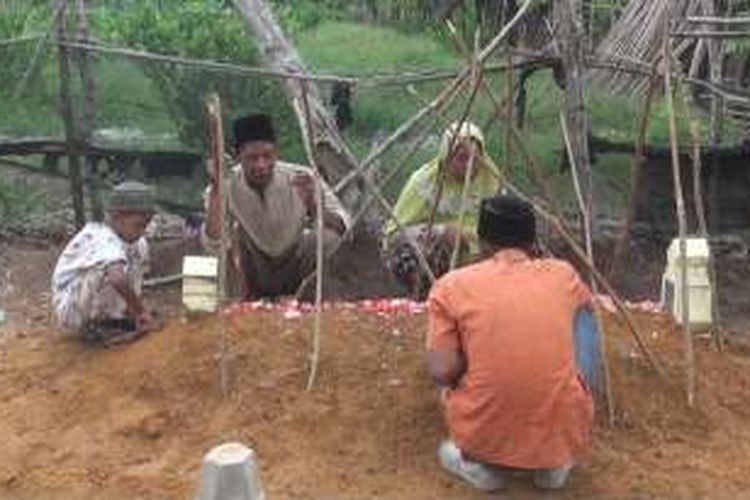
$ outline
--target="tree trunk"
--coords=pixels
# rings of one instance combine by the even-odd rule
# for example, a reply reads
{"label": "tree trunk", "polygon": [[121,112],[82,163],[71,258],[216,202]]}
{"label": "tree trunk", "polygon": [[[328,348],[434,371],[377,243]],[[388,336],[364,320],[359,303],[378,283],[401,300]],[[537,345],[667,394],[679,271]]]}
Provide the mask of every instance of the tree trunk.
{"label": "tree trunk", "polygon": [[[242,15],[255,41],[266,66],[273,69],[298,74],[302,76],[307,75],[308,71],[293,45],[288,41],[274,16],[269,3],[263,0],[233,0],[236,7]],[[345,144],[336,126],[335,121],[326,108],[317,88],[312,82],[307,82],[312,128],[316,134],[312,141],[316,163],[320,166],[328,182],[334,184],[357,166],[357,160]],[[284,90],[294,107],[301,129],[305,129],[305,119],[301,104],[304,84],[301,80],[293,78],[282,78],[281,82]],[[351,183],[342,194],[342,202],[351,209],[359,202],[361,191],[361,183]]]}

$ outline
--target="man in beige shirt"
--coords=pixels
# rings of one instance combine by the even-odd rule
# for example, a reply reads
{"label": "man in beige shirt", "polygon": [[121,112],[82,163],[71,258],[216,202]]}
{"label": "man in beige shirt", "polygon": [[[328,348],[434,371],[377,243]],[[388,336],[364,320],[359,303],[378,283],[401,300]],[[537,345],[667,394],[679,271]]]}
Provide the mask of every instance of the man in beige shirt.
{"label": "man in beige shirt", "polygon": [[[271,118],[266,115],[249,115],[234,121],[234,141],[238,163],[227,176],[226,190],[229,227],[231,232],[230,269],[230,289],[245,300],[263,297],[274,297],[294,293],[304,278],[314,270],[315,263],[316,235],[314,227],[317,211],[315,199],[315,179],[309,167],[279,161],[279,151]],[[321,181],[323,197],[324,253],[329,256],[338,246],[350,223],[350,217],[328,185]],[[215,188],[216,176],[210,171],[210,181],[205,193],[206,219],[202,233],[203,243],[207,250],[217,254],[220,246],[220,201]]]}

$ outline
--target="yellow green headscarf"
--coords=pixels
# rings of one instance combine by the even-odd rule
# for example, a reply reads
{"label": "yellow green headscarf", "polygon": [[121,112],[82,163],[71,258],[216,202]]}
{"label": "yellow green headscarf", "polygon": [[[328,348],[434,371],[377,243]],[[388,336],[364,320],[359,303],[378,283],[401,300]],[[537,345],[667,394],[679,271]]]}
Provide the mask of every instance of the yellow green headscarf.
{"label": "yellow green headscarf", "polygon": [[[437,196],[440,173],[450,155],[449,149],[454,135],[458,136],[453,144],[463,139],[471,139],[479,143],[479,157],[475,159],[474,167],[477,171],[475,176],[470,182],[461,226],[466,233],[476,236],[476,230],[480,203],[481,199],[496,194],[501,186],[501,173],[486,154],[484,137],[478,126],[465,121],[459,130],[457,122],[448,127],[443,135],[437,156],[413,173],[403,189],[394,208],[395,216],[402,225],[407,226],[428,223]],[[434,224],[458,224],[464,183],[464,179],[456,177],[445,172],[441,197],[434,218]],[[387,223],[384,232],[386,240],[393,236],[398,230],[397,224],[392,220]]]}

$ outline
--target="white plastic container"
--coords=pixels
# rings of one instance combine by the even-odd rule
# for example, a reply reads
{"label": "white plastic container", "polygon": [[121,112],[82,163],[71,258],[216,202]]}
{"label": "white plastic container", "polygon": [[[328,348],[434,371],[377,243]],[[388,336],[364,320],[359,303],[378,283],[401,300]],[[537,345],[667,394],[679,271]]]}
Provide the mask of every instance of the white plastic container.
{"label": "white plastic container", "polygon": [[254,451],[240,443],[225,443],[214,448],[205,455],[203,462],[201,484],[198,500],[264,500],[265,496],[260,481],[257,461]]}
{"label": "white plastic container", "polygon": [[182,299],[184,307],[191,312],[215,312],[218,305],[218,258],[209,256],[185,256],[183,260]]}
{"label": "white plastic container", "polygon": [[[710,249],[707,240],[703,238],[686,238],[686,251],[689,321],[691,329],[699,330],[710,326],[712,319],[712,291],[708,267]],[[671,312],[678,324],[682,324],[681,263],[679,238],[674,238],[667,249],[667,265],[662,279],[661,300],[667,309]]]}

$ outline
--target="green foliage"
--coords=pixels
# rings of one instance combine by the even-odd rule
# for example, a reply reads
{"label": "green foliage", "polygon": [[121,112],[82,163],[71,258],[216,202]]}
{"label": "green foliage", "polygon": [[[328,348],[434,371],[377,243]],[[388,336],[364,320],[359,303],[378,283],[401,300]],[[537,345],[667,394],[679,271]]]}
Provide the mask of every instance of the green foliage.
{"label": "green foliage", "polygon": [[[36,8],[27,5],[25,6],[13,6],[0,10],[0,40],[12,40],[27,36],[38,31],[38,27],[44,16],[49,17],[49,10],[42,8]],[[19,76],[23,74],[28,65],[35,43],[34,41],[29,41],[4,45],[0,45],[0,57],[3,67],[0,73],[0,88],[7,90],[11,88],[15,90]]]}
{"label": "green foliage", "polygon": [[15,229],[21,227],[28,221],[37,215],[44,212],[47,208],[47,196],[42,190],[32,187],[30,183],[23,179],[16,179],[12,180],[0,175],[0,230]]}
{"label": "green foliage", "polygon": [[[137,0],[126,9],[101,8],[92,17],[93,30],[98,36],[122,45],[157,53],[245,65],[257,65],[257,58],[250,39],[239,17],[233,10],[222,7],[219,3],[202,0],[187,0],[178,4],[170,3],[160,7],[147,0]],[[276,82],[268,79],[235,75],[163,62],[140,62],[139,67],[154,84],[168,113],[177,126],[181,141],[191,147],[203,149],[206,142],[206,130],[203,107],[204,97],[216,91],[222,100],[228,127],[231,118],[250,112],[270,112],[282,126],[282,136],[289,142],[297,135],[293,133],[283,133],[293,123],[292,114]]]}

